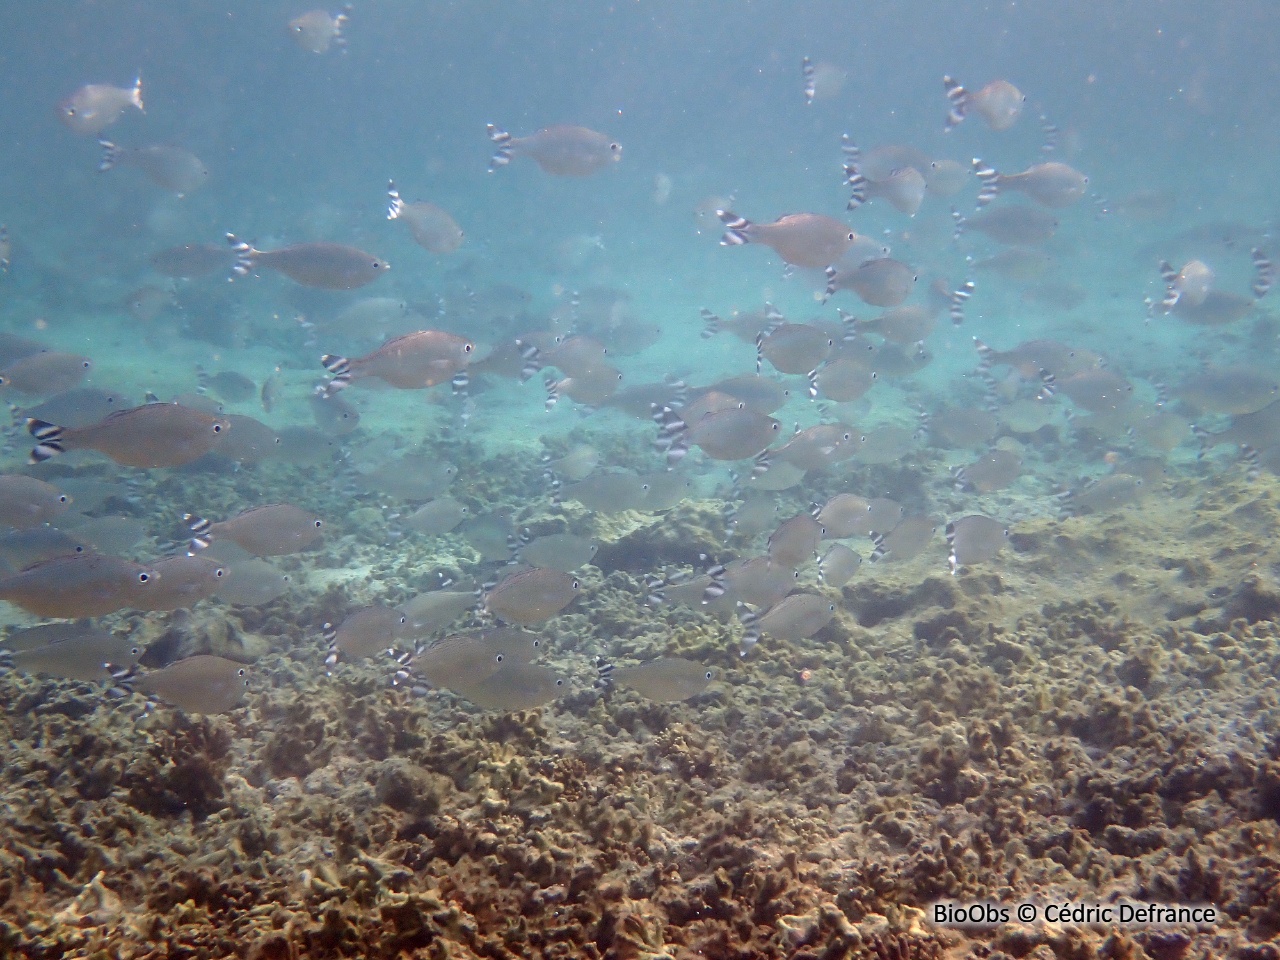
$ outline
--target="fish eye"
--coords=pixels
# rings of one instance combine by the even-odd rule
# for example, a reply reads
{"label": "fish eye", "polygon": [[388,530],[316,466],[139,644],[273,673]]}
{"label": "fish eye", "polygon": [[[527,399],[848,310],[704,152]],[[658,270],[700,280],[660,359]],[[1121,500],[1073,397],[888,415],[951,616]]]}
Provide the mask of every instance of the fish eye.
{"label": "fish eye", "polygon": [[215,568],[214,574],[216,578],[222,578],[225,574],[225,570],[222,568]]}
{"label": "fish eye", "polygon": [[609,144],[609,150],[616,152],[621,150],[621,145],[615,142]]}
{"label": "fish eye", "polygon": [[73,117],[78,113],[74,107],[69,107],[65,109],[66,116]]}
{"label": "fish eye", "polygon": [[141,584],[145,584],[149,582],[151,578],[150,574],[146,572],[143,572],[138,574],[138,582]]}
{"label": "fish eye", "polygon": [[64,494],[59,496],[58,502],[64,504],[69,502],[69,498]]}
{"label": "fish eye", "polygon": [[713,672],[709,670],[704,673],[705,679],[710,680],[713,678]]}
{"label": "fish eye", "polygon": [[847,240],[851,241],[855,240],[856,234],[851,231],[847,235]]}
{"label": "fish eye", "polygon": [[320,529],[323,525],[323,521],[319,519],[314,521],[314,525],[316,529]]}
{"label": "fish eye", "polygon": [[541,644],[541,639],[535,639],[532,644],[535,649],[539,648]]}
{"label": "fish eye", "polygon": [[556,682],[556,686],[558,687],[563,686],[565,680],[561,679],[557,679]]}
{"label": "fish eye", "polygon": [[470,343],[466,343],[463,348],[465,353],[470,353],[474,350],[474,346]]}
{"label": "fish eye", "polygon": [[215,434],[222,432],[222,425],[219,423],[215,423],[212,428]]}
{"label": "fish eye", "polygon": [[499,653],[495,655],[495,662],[500,664],[504,661],[505,657],[503,653]]}
{"label": "fish eye", "polygon": [[571,584],[571,588],[576,591],[578,590],[580,585],[578,580],[574,579]]}
{"label": "fish eye", "polygon": [[780,424],[776,423],[774,424],[773,424],[771,429],[775,432],[779,431],[780,428]]}
{"label": "fish eye", "polygon": [[247,675],[247,671],[243,668],[240,668],[237,672],[237,677],[244,677]]}

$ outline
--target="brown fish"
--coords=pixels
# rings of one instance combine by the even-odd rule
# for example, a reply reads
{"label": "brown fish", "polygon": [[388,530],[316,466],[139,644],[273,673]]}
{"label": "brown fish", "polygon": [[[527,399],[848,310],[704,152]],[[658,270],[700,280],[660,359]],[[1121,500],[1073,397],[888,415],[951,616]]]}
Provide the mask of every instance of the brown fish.
{"label": "brown fish", "polygon": [[757,353],[757,373],[765,359],[780,373],[806,375],[815,370],[826,357],[833,345],[833,339],[826,331],[811,325],[784,322],[765,332],[760,333],[756,339]]}
{"label": "brown fish", "polygon": [[17,631],[0,643],[7,650],[6,657],[16,669],[23,672],[90,682],[106,682],[112,680],[116,670],[132,667],[144,652],[143,647],[129,637],[120,637],[89,625],[72,623],[55,623],[42,625]]}
{"label": "brown fish", "polygon": [[821,524],[810,515],[802,513],[782,522],[769,537],[767,551],[768,558],[776,564],[790,568],[796,568],[816,555],[817,548],[825,532]]}
{"label": "brown fish", "polygon": [[957,489],[973,491],[979,493],[989,493],[1008,486],[1017,478],[1021,469],[1021,460],[1015,453],[1002,449],[993,449],[973,463],[953,469]]}
{"label": "brown fish", "polygon": [[156,578],[153,570],[129,560],[85,551],[42,561],[20,572],[0,579],[0,598],[38,616],[65,619],[100,616],[144,602],[145,592]]}
{"label": "brown fish", "polygon": [[983,562],[994,558],[1007,542],[1010,532],[1000,521],[983,515],[976,514],[963,517],[947,524],[945,533],[950,548],[949,563],[953,577],[960,566]]}
{"label": "brown fish", "polygon": [[535,161],[544,172],[552,175],[581,177],[591,175],[621,160],[623,147],[603,134],[580,126],[558,125],[544,128],[527,137],[512,137],[509,133],[490,124],[487,128],[488,134],[496,149],[490,163],[489,172],[508,165],[515,156],[526,156]]}
{"label": "brown fish", "polygon": [[0,389],[11,389],[23,393],[46,395],[60,393],[78,386],[92,367],[92,363],[87,357],[55,351],[43,351],[15,361],[0,371]]}
{"label": "brown fish", "polygon": [[261,251],[238,239],[231,233],[226,238],[237,256],[233,271],[238,276],[245,276],[259,266],[278,271],[301,285],[334,290],[350,290],[365,286],[377,279],[390,269],[390,265],[384,260],[349,246],[324,242],[301,243],[269,251]]}
{"label": "brown fish", "polygon": [[313,9],[292,19],[288,23],[289,32],[296,42],[303,50],[317,54],[327,53],[331,46],[345,47],[346,42],[343,36],[343,31],[352,8],[349,3],[340,14],[333,15],[322,9]]}
{"label": "brown fish", "polygon": [[37,419],[27,419],[27,430],[38,442],[31,452],[30,463],[39,463],[67,450],[94,449],[123,465],[144,468],[173,467],[190,463],[212,450],[229,427],[229,420],[173,403],[152,403],[115,412],[97,423],[77,428],[66,428]]}
{"label": "brown fish", "polygon": [[815,594],[797,593],[785,597],[761,613],[749,613],[742,618],[746,630],[742,639],[740,653],[744,658],[764,633],[776,639],[794,642],[811,636],[825,627],[835,617],[836,605],[823,597]]}
{"label": "brown fish", "polygon": [[716,213],[727,229],[720,240],[723,246],[733,246],[755,243],[770,246],[787,264],[821,270],[835,263],[856,240],[857,235],[842,222],[826,215],[811,213],[801,213],[786,215],[769,224],[758,224],[740,217],[733,212],[721,210]]}
{"label": "brown fish", "polygon": [[100,140],[99,144],[103,150],[103,155],[98,165],[98,172],[105,172],[121,165],[133,166],[142,172],[157,185],[182,197],[208,182],[209,172],[203,161],[192,152],[181,147],[170,145],[151,145],[139,147],[121,147],[108,140]]}
{"label": "brown fish", "polygon": [[204,549],[216,538],[230,540],[257,557],[281,556],[295,553],[307,548],[319,538],[324,525],[323,520],[311,513],[295,506],[281,503],[250,508],[224,521],[214,522],[188,514],[183,516],[193,535],[190,546],[192,552]]}
{"label": "brown fish", "polygon": [[226,415],[230,428],[218,445],[216,454],[242,464],[255,464],[279,454],[282,446],[281,438],[275,431],[255,418],[237,414]]}
{"label": "brown fish", "polygon": [[407,224],[416,243],[433,254],[446,254],[456,251],[464,242],[464,233],[453,218],[444,210],[428,202],[407,203],[402,199],[393,182],[389,180],[388,187],[389,204],[387,218],[391,220],[400,219]]}
{"label": "brown fish", "polygon": [[77,134],[95,136],[118,120],[130,107],[144,113],[140,76],[130,89],[101,84],[89,84],[82,86],[58,104],[58,114],[63,123]]}
{"label": "brown fish", "polygon": [[153,695],[189,713],[202,714],[214,714],[227,712],[239,704],[248,685],[248,670],[243,664],[220,657],[208,655],[198,655],[172,663],[162,669],[148,672],[136,678],[131,685],[136,692]]}
{"label": "brown fish", "polygon": [[992,130],[999,132],[1011,128],[1018,119],[1027,98],[1012,83],[1002,79],[993,81],[976,91],[970,92],[949,76],[944,76],[943,83],[950,106],[944,129],[948,132],[964,120],[970,111],[977,113]]}
{"label": "brown fish", "polygon": [[72,498],[56,487],[39,479],[19,474],[0,474],[0,524],[24,530],[50,522],[67,510]]}
{"label": "brown fish", "polygon": [[335,376],[325,388],[325,394],[330,396],[353,382],[367,377],[375,377],[398,389],[424,389],[452,379],[456,390],[464,389],[467,383],[465,370],[475,348],[471,341],[453,334],[436,330],[424,330],[396,337],[366,356],[352,359],[330,354],[322,356],[323,366]]}

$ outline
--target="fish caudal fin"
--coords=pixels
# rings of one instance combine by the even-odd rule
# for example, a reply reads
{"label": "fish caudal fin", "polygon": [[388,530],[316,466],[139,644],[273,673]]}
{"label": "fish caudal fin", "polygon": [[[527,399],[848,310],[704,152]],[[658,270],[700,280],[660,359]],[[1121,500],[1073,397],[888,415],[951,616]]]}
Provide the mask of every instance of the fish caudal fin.
{"label": "fish caudal fin", "polygon": [[844,169],[846,186],[850,187],[850,197],[847,203],[846,210],[851,211],[858,209],[866,202],[868,182],[855,166],[846,165]]}
{"label": "fish caudal fin", "polygon": [[759,622],[760,616],[756,613],[747,609],[739,602],[739,606],[744,611],[740,615],[740,621],[745,629],[740,646],[739,653],[740,657],[745,658],[759,641],[760,637]]}
{"label": "fish caudal fin", "polygon": [[1177,285],[1179,272],[1166,261],[1160,261],[1158,268],[1166,287],[1165,296],[1159,301],[1158,306],[1166,315],[1176,306],[1182,294]]}
{"label": "fish caudal fin", "polygon": [[98,141],[99,145],[103,149],[103,154],[96,169],[100,172],[105,172],[114,168],[118,163],[121,157],[122,153],[121,149],[115,144],[108,140],[103,139]]}
{"label": "fish caudal fin", "polygon": [[399,218],[402,215],[405,208],[405,204],[395,186],[394,181],[389,180],[387,191],[389,202],[387,217],[390,220]]}
{"label": "fish caudal fin", "polygon": [[943,76],[943,83],[949,103],[949,109],[945,123],[944,132],[949,132],[965,119],[967,107],[968,95],[964,87],[949,76]]}
{"label": "fish caudal fin", "polygon": [[521,357],[522,365],[519,376],[520,382],[526,382],[539,372],[544,366],[539,348],[532,343],[517,339],[515,345]]}
{"label": "fish caudal fin", "polygon": [[352,379],[350,363],[348,358],[336,355],[325,354],[321,357],[321,361],[326,370],[333,375],[333,379],[323,387],[323,396],[327,398],[335,394],[349,385]]}
{"label": "fish caudal fin", "polygon": [[953,325],[958,326],[963,323],[965,306],[975,290],[975,285],[973,281],[967,281],[950,294],[949,315]]}
{"label": "fish caudal fin", "polygon": [[488,124],[486,129],[490,139],[495,145],[496,149],[490,160],[489,170],[490,174],[500,167],[504,167],[510,163],[513,155],[513,139],[508,132],[500,129],[492,124]]}
{"label": "fish caudal fin", "polygon": [[235,262],[232,269],[235,276],[246,276],[252,271],[255,259],[259,252],[250,244],[241,240],[231,233],[226,233],[226,239],[236,256]]}
{"label": "fish caudal fin", "polygon": [[812,61],[809,57],[803,57],[802,64],[803,92],[807,105],[812,105],[816,96],[816,72],[815,67]]}
{"label": "fish caudal fin", "polygon": [[966,229],[967,221],[965,217],[953,206],[950,211],[953,221],[953,241],[958,241]]}
{"label": "fish caudal fin", "polygon": [[700,334],[701,339],[709,339],[720,333],[723,328],[723,322],[719,316],[713,313],[708,308],[702,308],[700,312],[700,316],[703,322],[703,329]]}
{"label": "fish caudal fin", "polygon": [[208,547],[212,540],[211,529],[212,523],[208,520],[185,512],[182,519],[193,535],[189,543],[188,555],[193,556],[199,551]]}
{"label": "fish caudal fin", "polygon": [[717,210],[716,214],[726,228],[726,232],[722,236],[720,243],[725,246],[744,245],[750,242],[748,231],[754,226],[750,221],[740,217],[730,211],[722,210]]}
{"label": "fish caudal fin", "polygon": [[1276,273],[1274,264],[1261,248],[1255,247],[1250,250],[1255,273],[1251,288],[1254,298],[1260,300],[1269,292],[1275,281]]}
{"label": "fish caudal fin", "polygon": [[135,82],[130,91],[130,104],[135,107],[141,112],[145,113],[145,109],[142,94],[142,83],[140,74],[135,77]]}
{"label": "fish caudal fin", "polygon": [[837,291],[837,272],[835,267],[830,265],[825,268],[826,283],[821,302],[826,303]]}
{"label": "fish caudal fin", "polygon": [[559,380],[552,376],[547,376],[544,380],[544,385],[546,389],[546,398],[544,402],[544,410],[549,414],[557,404],[561,395],[563,380]]}
{"label": "fish caudal fin", "polygon": [[26,423],[27,432],[38,441],[36,446],[32,449],[28,463],[33,464],[40,463],[66,451],[62,441],[65,428],[48,422],[33,418],[29,418]]}
{"label": "fish caudal fin", "polygon": [[1001,176],[993,167],[978,158],[973,158],[971,164],[975,174],[980,182],[980,189],[977,199],[977,207],[981,208],[986,206],[999,195]]}
{"label": "fish caudal fin", "polygon": [[651,407],[653,414],[653,420],[659,427],[659,434],[653,443],[654,449],[665,454],[668,470],[672,469],[688,454],[687,425],[670,406],[659,407],[654,403]]}

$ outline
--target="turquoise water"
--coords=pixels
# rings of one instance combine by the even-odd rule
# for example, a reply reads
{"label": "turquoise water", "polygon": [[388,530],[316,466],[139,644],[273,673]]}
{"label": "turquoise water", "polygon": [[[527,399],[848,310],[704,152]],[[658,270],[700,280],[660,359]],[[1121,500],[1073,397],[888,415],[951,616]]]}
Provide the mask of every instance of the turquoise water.
{"label": "turquoise water", "polygon": [[[144,568],[187,548],[186,513],[218,522],[260,505],[290,502],[322,520],[321,540],[254,559],[215,529],[213,555],[239,589],[211,586],[175,612],[152,610],[114,582],[121,601],[95,624],[137,645],[136,665],[113,664],[92,684],[52,669],[6,671],[15,757],[62,740],[22,724],[70,697],[125,757],[145,747],[138,731],[192,730],[237,744],[211,793],[291,796],[286,764],[253,769],[282,698],[314,698],[318,715],[363,696],[398,734],[342,755],[371,784],[392,756],[452,781],[445,810],[474,826],[493,793],[523,797],[522,837],[536,831],[529,789],[475,775],[478,763],[424,759],[418,724],[538,769],[568,756],[596,776],[648,737],[704,726],[727,766],[744,736],[767,741],[778,702],[820,752],[816,767],[856,779],[860,807],[809,848],[848,871],[885,853],[847,838],[876,816],[875,791],[919,800],[932,838],[964,799],[920,788],[886,757],[843,759],[878,739],[859,710],[895,710],[883,748],[954,736],[921,705],[935,697],[961,728],[1006,698],[1039,751],[1059,733],[1100,749],[1066,714],[1039,722],[1031,662],[981,646],[997,635],[1028,646],[1062,682],[1116,657],[1090,695],[1142,690],[1158,713],[1261,768],[1272,727],[1270,688],[1273,492],[1280,423],[1252,424],[1280,395],[1268,260],[1275,257],[1279,9],[1268,3],[528,3],[358,3],[330,49],[314,53],[289,34],[301,5],[133,2],[13,6],[0,12],[0,70],[7,96],[0,142],[0,219],[12,244],[0,283],[0,332],[36,342],[2,358],[6,380],[37,350],[70,352],[91,362],[80,383],[4,386],[13,413],[0,473],[36,476],[73,495],[73,506],[30,534],[65,545],[33,553],[0,529],[0,615],[14,653],[27,626],[79,620],[78,606],[36,605],[16,580],[27,565],[78,547]],[[875,385],[848,403],[810,396],[806,372],[760,368],[788,397],[751,415],[778,421],[743,457],[712,459],[713,428],[689,415],[684,494],[654,504],[628,486],[584,505],[563,487],[623,469],[655,486],[666,467],[647,400],[680,408],[713,383],[756,370],[755,326],[704,337],[703,309],[730,321],[769,305],[833,340],[812,367],[855,353]],[[769,554],[775,528],[843,493],[894,499],[906,517],[931,517],[933,536],[906,556],[873,563],[872,529],[824,541],[782,572],[782,590],[820,594],[832,615],[812,630],[783,622],[742,655],[743,613],[766,617],[772,604],[738,584],[680,603],[655,598],[716,567]],[[385,646],[407,660],[434,642],[491,627],[519,541],[565,531],[594,539],[598,551],[551,614],[526,620],[547,689],[484,688],[492,647],[447,682],[399,677]],[[253,417],[269,428],[262,456],[196,455],[162,467],[129,466],[118,441],[90,441],[82,431],[108,411],[67,423],[66,454],[30,465],[28,417],[73,385],[116,392],[122,405],[176,401],[208,418]],[[834,218],[911,268],[910,297],[934,322],[925,338],[854,337],[836,307],[869,324],[885,312],[845,289],[826,301],[822,269],[788,266],[760,226],[800,212]],[[132,910],[158,897],[149,881],[112,881],[127,843],[109,856],[67,862],[56,881],[29,864],[4,867],[7,944],[57,943],[55,914],[73,927],[99,868]],[[978,216],[974,157],[1009,175],[1046,162],[1088,178],[1045,241],[1008,245],[955,221]],[[475,349],[421,390],[364,377],[337,395],[360,415],[354,433],[313,413],[327,353],[358,360],[394,336],[421,329],[465,337]],[[957,193],[926,192],[914,216],[880,198],[846,212],[843,134],[883,167],[881,146],[913,147],[916,167],[955,160],[966,175]],[[262,261],[236,276],[227,233],[266,251],[319,242],[345,245],[391,269],[351,291],[296,282]],[[563,123],[621,144],[622,158],[583,178],[541,169],[525,148],[493,171],[487,123],[523,138]],[[326,666],[331,629],[370,603],[396,608],[442,585],[475,596],[429,629],[393,628]],[[1079,868],[1071,883],[1047,869],[1016,883],[904,884],[900,905],[918,910],[940,897],[1156,895],[1136,884],[1109,887]],[[212,653],[247,671],[247,690],[233,706],[202,707],[156,677],[172,664]],[[182,147],[208,169],[207,182],[181,196],[155,180],[139,153],[101,173],[99,137],[130,148]],[[60,120],[59,104],[89,83],[129,88],[140,76],[144,105],[89,135]],[[388,179],[407,200],[439,206],[466,234],[457,251],[432,254],[386,214]],[[1241,644],[1205,714],[1179,716],[1178,698],[1201,684],[1186,651],[1229,633]],[[633,666],[670,655],[693,660],[681,697],[597,680],[598,660]],[[754,798],[782,822],[784,803],[826,802],[746,761],[709,789]],[[999,695],[922,692],[927,672],[975,663],[1001,677]],[[951,472],[997,449],[1018,455],[1019,473],[991,490],[960,489]],[[150,258],[186,244],[211,244],[226,260],[201,277],[162,276]],[[1201,260],[1239,316],[1196,322],[1204,290],[1161,278]],[[849,906],[841,882],[814,878],[787,917],[832,899],[852,924],[885,910],[885,899]],[[822,423],[848,434],[779,483],[792,433]],[[1003,79],[1026,98],[1009,130],[983,122],[980,91]],[[407,519],[425,502],[449,493],[466,511],[456,528],[428,537]],[[837,538],[865,561],[843,589],[822,581],[815,561]],[[155,831],[217,846],[194,802],[173,822],[140,803]],[[921,425],[957,407],[991,414],[991,428],[961,440]],[[960,538],[951,564],[946,525],[980,513],[1000,530],[992,550]],[[1039,767],[1025,775],[1060,793],[1041,813],[1103,836]],[[596,469],[552,479],[543,464],[581,443],[597,449]],[[725,521],[752,486],[777,509],[745,533]],[[525,707],[541,710],[536,744],[483,723]],[[635,796],[662,791],[676,746],[640,763]],[[534,346],[538,370],[525,382],[485,358]],[[981,375],[975,337],[1001,352],[1044,338],[1065,348],[1030,347]],[[548,407],[545,381],[593,379],[611,384]],[[945,133],[947,74],[971,94],[964,122]],[[745,246],[722,243],[722,208],[758,225]],[[1045,208],[1010,180],[986,211]],[[557,341],[591,335],[593,363],[557,362]],[[958,326],[929,287],[950,291],[975,282]],[[652,818],[674,839],[707,830],[670,811]],[[811,942],[769,919],[770,940],[762,955]],[[447,460],[451,481],[406,494],[405,486]],[[697,944],[665,904],[667,943]],[[1161,664],[1163,686],[1135,682],[1135,662]],[[560,892],[522,909],[545,928]],[[609,396],[647,384],[646,398],[622,412]],[[229,370],[251,382],[240,390],[199,380]],[[1024,262],[1005,271],[985,262],[1013,245]],[[1266,939],[1240,908],[1235,935]],[[870,694],[857,679],[869,656],[878,672]],[[1267,802],[1231,816],[1273,820]],[[466,395],[452,395],[448,380],[467,367]],[[1175,890],[1164,900],[1211,900],[1203,891]],[[1206,447],[1196,435],[1227,430],[1229,442]],[[838,732],[803,726],[827,712]],[[546,822],[570,815],[544,797]]]}

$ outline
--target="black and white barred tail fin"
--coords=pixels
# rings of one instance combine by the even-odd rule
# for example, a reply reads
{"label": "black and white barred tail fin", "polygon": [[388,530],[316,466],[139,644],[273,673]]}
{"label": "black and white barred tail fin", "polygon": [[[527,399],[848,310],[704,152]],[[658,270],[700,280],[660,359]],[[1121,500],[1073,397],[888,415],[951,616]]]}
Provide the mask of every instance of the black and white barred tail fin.
{"label": "black and white barred tail fin", "polygon": [[968,94],[964,87],[949,76],[943,76],[943,83],[949,103],[949,109],[945,123],[944,132],[949,132],[965,119],[968,103]]}
{"label": "black and white barred tail fin", "polygon": [[233,266],[233,273],[237,276],[246,276],[252,271],[256,257],[260,252],[250,244],[240,240],[233,233],[226,233],[226,239],[237,257]]}
{"label": "black and white barred tail fin", "polygon": [[1159,309],[1166,313],[1170,312],[1179,302],[1181,293],[1177,286],[1179,273],[1169,262],[1161,260],[1158,266],[1161,277],[1166,286],[1165,296],[1158,303]]}
{"label": "black and white barred tail fin", "polygon": [[653,444],[654,449],[665,454],[668,470],[672,469],[688,454],[687,425],[671,407],[665,405],[660,408],[654,403],[652,418],[659,428],[659,433]]}
{"label": "black and white barred tail fin", "polygon": [[492,124],[488,124],[486,128],[490,139],[495,145],[495,151],[490,160],[489,169],[490,174],[499,168],[507,166],[511,161],[513,154],[513,137],[506,131],[498,128]]}
{"label": "black and white barred tail fin", "polygon": [[724,210],[717,210],[716,215],[725,226],[726,230],[721,239],[720,244],[726,246],[743,245],[750,242],[748,231],[754,226],[751,221],[741,217],[730,211]]}
{"label": "black and white barred tail fin", "polygon": [[951,293],[949,309],[950,320],[957,327],[963,323],[965,306],[975,290],[975,285],[973,281],[965,281],[960,287]]}
{"label": "black and white barred tail fin", "polygon": [[321,357],[322,364],[333,377],[331,381],[323,387],[322,395],[326,398],[332,396],[349,385],[352,379],[350,361],[344,356],[326,354]]}
{"label": "black and white barred tail fin", "polygon": [[105,139],[97,141],[103,152],[97,167],[98,172],[105,172],[114,168],[119,162],[122,156],[122,150],[114,143]]}
{"label": "black and white barred tail fin", "polygon": [[28,462],[33,465],[42,462],[66,451],[61,439],[64,433],[64,427],[30,417],[26,422],[26,427],[29,434],[37,440],[36,446],[32,449]]}
{"label": "black and white barred tail fin", "polygon": [[531,343],[518,339],[514,341],[520,355],[522,363],[519,378],[522,383],[526,382],[541,370],[544,365],[541,358],[541,353],[537,346]]}
{"label": "black and white barred tail fin", "polygon": [[211,530],[212,523],[208,520],[189,513],[183,513],[183,520],[187,525],[192,534],[188,551],[188,556],[193,556],[199,551],[208,547],[212,541]]}
{"label": "black and white barred tail fin", "polygon": [[387,216],[389,220],[399,218],[403,213],[406,206],[393,181],[389,179],[388,184],[387,192],[389,200]]}
{"label": "black and white barred tail fin", "polygon": [[703,328],[700,334],[701,339],[710,339],[722,331],[723,327],[723,323],[722,319],[707,308],[702,308],[700,314],[703,324]]}
{"label": "black and white barred tail fin", "polygon": [[977,200],[977,208],[984,207],[994,200],[1000,193],[1000,174],[991,166],[978,158],[973,158],[971,164],[975,174],[980,182],[980,188]]}
{"label": "black and white barred tail fin", "polygon": [[811,59],[807,56],[802,59],[802,64],[803,92],[807,105],[812,105],[816,96],[816,72],[815,67]]}
{"label": "black and white barred tail fin", "polygon": [[1255,299],[1261,299],[1267,295],[1274,283],[1276,274],[1275,265],[1261,248],[1255,247],[1250,251],[1254,268],[1254,279],[1251,286],[1251,290]]}

